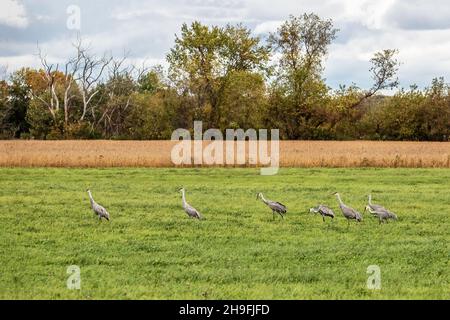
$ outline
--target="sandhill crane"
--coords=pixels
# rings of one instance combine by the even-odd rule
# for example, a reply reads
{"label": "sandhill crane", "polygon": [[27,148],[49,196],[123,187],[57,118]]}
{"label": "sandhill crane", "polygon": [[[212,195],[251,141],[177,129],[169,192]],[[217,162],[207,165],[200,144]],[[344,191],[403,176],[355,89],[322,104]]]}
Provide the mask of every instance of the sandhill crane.
{"label": "sandhill crane", "polygon": [[194,208],[186,202],[185,193],[185,189],[181,187],[180,191],[182,194],[182,198],[183,208],[190,218],[193,218],[202,219],[202,217],[200,213]]}
{"label": "sandhill crane", "polygon": [[278,213],[284,220],[284,215],[287,211],[287,210],[286,206],[278,202],[273,201],[265,199],[262,193],[258,193],[256,198],[257,200],[260,199],[272,210],[273,215],[273,219],[275,219],[275,212]]}
{"label": "sandhill crane", "polygon": [[332,209],[324,205],[320,204],[319,206],[312,208],[310,208],[310,213],[318,213],[322,216],[323,220],[324,223],[325,221],[325,217],[331,217],[332,219],[336,216],[335,215]]}
{"label": "sandhill crane", "polygon": [[369,212],[376,211],[389,211],[386,208],[380,205],[374,204],[372,202],[372,198],[370,193],[368,196],[368,206],[365,208],[370,207],[371,211],[370,209]]}
{"label": "sandhill crane", "polygon": [[104,218],[109,221],[110,220],[110,216],[106,209],[102,206],[96,203],[93,198],[90,190],[89,189],[85,190],[87,191],[90,199],[91,208],[93,209],[94,213],[98,215],[100,222],[102,218]]}
{"label": "sandhill crane", "polygon": [[362,220],[362,215],[356,210],[352,208],[345,205],[342,201],[339,193],[335,192],[337,193],[333,193],[337,198],[339,202],[339,206],[345,218],[347,219],[349,225],[350,221],[351,220],[356,220],[357,222],[361,222]]}
{"label": "sandhill crane", "polygon": [[368,210],[371,214],[379,219],[379,224],[386,222],[390,219],[397,220],[397,216],[393,213],[388,211],[372,211],[369,205],[367,207],[366,205],[365,211]]}
{"label": "sandhill crane", "polygon": [[368,211],[373,215],[377,217],[378,217],[380,225],[382,222],[386,222],[389,220],[387,219],[392,219],[397,220],[397,216],[393,213],[384,207],[380,205],[373,204],[371,200],[372,200],[371,196],[369,193],[368,200],[368,205],[366,206],[364,211]]}

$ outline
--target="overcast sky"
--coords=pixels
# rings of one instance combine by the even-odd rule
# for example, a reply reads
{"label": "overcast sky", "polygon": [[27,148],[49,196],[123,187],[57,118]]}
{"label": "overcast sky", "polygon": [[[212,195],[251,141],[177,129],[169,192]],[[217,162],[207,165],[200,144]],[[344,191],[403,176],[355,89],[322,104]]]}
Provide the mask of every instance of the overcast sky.
{"label": "overcast sky", "polygon": [[[129,0],[125,1],[111,0],[0,0],[0,64],[7,65],[9,72],[23,66],[39,66],[36,56],[37,42],[48,55],[48,59],[56,62],[61,61],[72,54],[71,44],[78,33],[99,53],[107,51],[120,56],[126,50],[133,60],[138,63],[144,60],[149,64],[164,63],[166,54],[173,45],[174,35],[179,32],[182,23],[198,20],[204,23],[221,25],[241,22],[252,29],[255,34],[264,38],[270,32],[275,31],[282,21],[286,20],[290,14],[297,15],[307,12],[315,12],[323,18],[331,18],[340,30],[338,37],[331,47],[326,63],[325,76],[329,85],[333,87],[354,82],[362,87],[370,87],[369,60],[373,53],[385,48],[396,48],[400,50],[399,58],[402,63],[399,75],[401,86],[406,87],[413,83],[426,87],[433,77],[443,76],[450,80],[450,0],[323,0],[269,0],[265,1],[249,0]],[[79,6],[81,14],[81,31],[68,29],[67,22],[73,15],[67,12],[71,5]]]}

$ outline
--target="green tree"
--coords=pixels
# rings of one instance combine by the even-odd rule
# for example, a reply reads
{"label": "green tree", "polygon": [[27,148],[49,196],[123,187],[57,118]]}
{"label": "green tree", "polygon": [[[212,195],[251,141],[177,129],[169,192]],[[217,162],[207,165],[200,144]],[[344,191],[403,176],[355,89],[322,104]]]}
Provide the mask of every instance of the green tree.
{"label": "green tree", "polygon": [[432,82],[431,87],[426,90],[427,98],[423,106],[425,117],[424,127],[425,125],[427,134],[426,139],[429,140],[445,141],[450,139],[450,86],[446,84],[444,78],[435,78]]}
{"label": "green tree", "polygon": [[245,71],[237,71],[229,73],[223,87],[219,107],[221,114],[226,114],[226,117],[222,117],[219,127],[222,131],[228,128],[261,128],[263,125],[263,118],[267,103],[265,83],[262,75],[258,73],[253,73]]}
{"label": "green tree", "polygon": [[229,73],[236,71],[252,71],[263,70],[269,58],[269,49],[261,44],[259,38],[251,36],[251,32],[241,25],[233,26],[229,25],[224,28],[215,26],[209,27],[198,22],[193,22],[190,26],[183,24],[180,37],[176,36],[175,45],[167,57],[170,66],[169,71],[169,76],[182,96],[187,97],[192,97],[193,108],[192,112],[195,119],[204,120],[209,127],[217,127],[223,116],[220,112],[219,106]]}
{"label": "green tree", "polygon": [[170,117],[163,100],[165,95],[161,92],[155,94],[145,93],[139,93],[134,95],[132,99],[132,109],[125,119],[125,125],[129,138],[139,140],[145,139],[150,140],[170,139],[171,133],[173,130]]}
{"label": "green tree", "polygon": [[5,80],[1,80],[0,83],[0,138],[10,138],[11,136],[10,127],[8,121],[9,108],[8,97],[8,84]]}
{"label": "green tree", "polygon": [[297,17],[292,16],[274,33],[270,35],[269,42],[273,51],[281,55],[276,70],[276,77],[271,90],[271,100],[268,120],[270,124],[280,127],[285,138],[294,139],[303,138],[310,139],[321,134],[321,126],[324,122],[323,114],[328,100],[327,94],[329,90],[322,78],[323,60],[328,51],[328,47],[335,38],[338,30],[334,28],[331,20],[323,20],[315,14],[310,13]]}
{"label": "green tree", "polygon": [[30,87],[27,83],[26,78],[26,69],[21,69],[11,74],[8,81],[0,81],[0,116],[2,136],[6,138],[18,138],[29,133],[29,125],[25,118],[30,100]]}
{"label": "green tree", "polygon": [[165,88],[164,80],[164,72],[162,66],[158,65],[145,74],[141,76],[138,80],[139,93],[148,93],[153,94]]}
{"label": "green tree", "polygon": [[[55,124],[55,119],[62,118],[61,114],[56,112],[55,117],[48,111],[47,105],[43,103],[37,99],[31,99],[27,112],[26,119],[30,126],[30,135],[36,139],[43,139],[41,140],[62,138],[62,132],[58,132],[58,130]],[[43,99],[50,99],[44,95],[49,95],[49,93],[45,93],[41,95]]]}
{"label": "green tree", "polygon": [[386,100],[380,108],[378,116],[379,120],[380,133],[383,139],[400,140],[428,140],[443,141],[448,140],[450,133],[450,103],[449,86],[445,83],[443,78],[433,80],[431,86],[423,91],[419,90],[416,86],[412,86],[410,90],[402,90],[392,97]]}
{"label": "green tree", "polygon": [[30,101],[30,86],[26,82],[26,78],[23,70],[20,70],[12,74],[10,83],[9,88],[9,101],[11,112],[9,116],[8,122],[16,129],[14,136],[16,138],[20,138],[22,134],[27,134],[29,131],[29,125],[26,119],[27,112]]}

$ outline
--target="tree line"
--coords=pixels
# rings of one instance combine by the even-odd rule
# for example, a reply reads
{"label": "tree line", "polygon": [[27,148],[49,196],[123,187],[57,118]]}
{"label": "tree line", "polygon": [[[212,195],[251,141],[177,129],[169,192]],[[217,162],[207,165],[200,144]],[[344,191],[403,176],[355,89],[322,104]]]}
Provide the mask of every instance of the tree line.
{"label": "tree line", "polygon": [[40,69],[24,68],[14,72],[0,82],[0,139],[170,139],[172,131],[178,128],[192,129],[194,120],[203,120],[205,128],[231,129],[244,128],[279,128],[281,139],[343,140],[347,139],[448,141],[450,136],[450,88],[443,78],[435,78],[427,89],[420,89],[416,86],[399,90],[392,96],[382,96],[383,90],[397,88],[399,63],[396,50],[388,49],[375,53],[370,61],[373,86],[365,91],[354,84],[334,90],[328,86],[323,76],[325,59],[330,45],[339,33],[331,20],[324,20],[312,13],[296,17],[292,16],[264,40],[252,35],[251,30],[241,24],[221,26],[210,26],[197,22],[182,25],[180,34],[175,36],[175,42],[167,56],[168,69],[157,65],[151,68],[132,66],[125,57],[118,59],[107,55],[97,56],[79,40],[74,44],[74,54],[63,63],[57,64],[49,62],[44,53],[39,52],[41,65]]}

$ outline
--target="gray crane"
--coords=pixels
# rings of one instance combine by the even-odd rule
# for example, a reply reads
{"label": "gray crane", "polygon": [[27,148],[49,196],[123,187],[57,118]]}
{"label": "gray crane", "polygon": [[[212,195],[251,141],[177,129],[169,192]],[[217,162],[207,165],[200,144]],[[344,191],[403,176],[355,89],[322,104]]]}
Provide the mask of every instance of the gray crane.
{"label": "gray crane", "polygon": [[345,205],[342,201],[339,193],[335,192],[337,193],[333,193],[337,198],[339,202],[339,206],[344,216],[347,220],[348,221],[348,225],[350,224],[350,220],[357,220],[355,221],[360,222],[364,219],[362,219],[362,215],[356,210],[352,208]]}
{"label": "gray crane", "polygon": [[273,215],[273,219],[275,219],[275,213],[278,213],[284,220],[284,215],[287,211],[287,207],[279,202],[268,200],[265,199],[262,193],[258,193],[256,198],[257,200],[260,199],[272,210]]}
{"label": "gray crane", "polygon": [[334,219],[335,215],[332,209],[324,205],[320,204],[320,205],[316,207],[310,208],[310,213],[315,213],[315,214],[319,213],[322,217],[324,223],[325,221],[325,217],[329,217],[333,219]]}
{"label": "gray crane", "polygon": [[386,222],[390,219],[397,220],[397,215],[380,205],[374,204],[372,202],[372,198],[370,194],[369,193],[368,200],[368,205],[366,206],[364,211],[369,211],[371,214],[379,219],[379,224]]}
{"label": "gray crane", "polygon": [[186,202],[185,193],[185,189],[181,187],[180,191],[182,194],[182,203],[184,211],[187,213],[190,218],[202,219],[202,217],[200,213],[193,207]]}
{"label": "gray crane", "polygon": [[95,200],[93,199],[91,191],[88,188],[87,190],[90,200],[91,207],[96,215],[98,215],[100,222],[102,219],[103,218],[109,221],[110,220],[110,216],[106,209],[102,206],[95,202]]}

